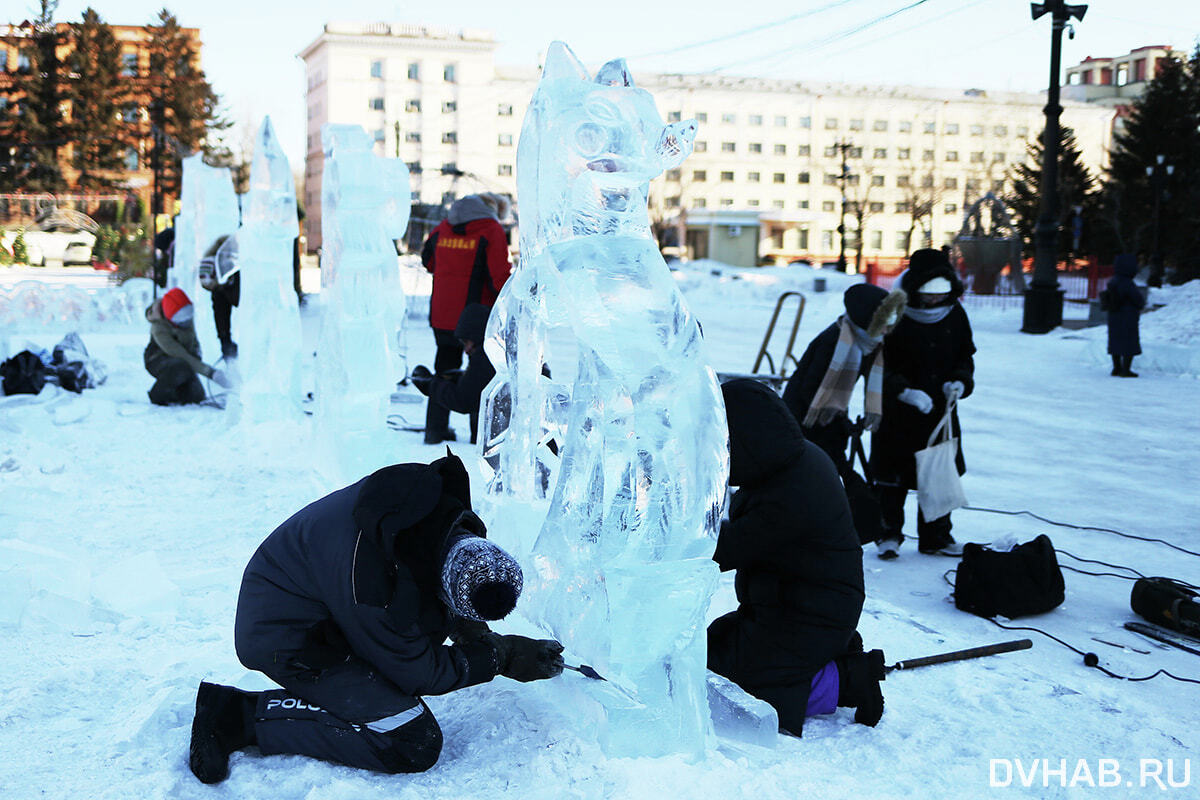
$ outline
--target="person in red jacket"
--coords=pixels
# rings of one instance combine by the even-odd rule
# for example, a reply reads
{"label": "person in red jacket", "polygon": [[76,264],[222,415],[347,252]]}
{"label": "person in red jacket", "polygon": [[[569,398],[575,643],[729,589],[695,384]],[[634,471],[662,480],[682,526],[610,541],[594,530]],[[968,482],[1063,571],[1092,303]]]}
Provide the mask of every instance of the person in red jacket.
{"label": "person in red jacket", "polygon": [[[453,333],[464,307],[471,303],[479,303],[490,309],[511,272],[506,235],[499,221],[508,215],[509,201],[503,196],[486,193],[463,197],[452,205],[447,218],[436,227],[423,246],[422,261],[426,269],[433,274],[430,313],[430,322],[437,347],[434,363],[435,374],[444,375],[462,367],[463,347]],[[426,410],[425,443],[432,444],[455,439],[448,427],[449,410],[432,402]]]}

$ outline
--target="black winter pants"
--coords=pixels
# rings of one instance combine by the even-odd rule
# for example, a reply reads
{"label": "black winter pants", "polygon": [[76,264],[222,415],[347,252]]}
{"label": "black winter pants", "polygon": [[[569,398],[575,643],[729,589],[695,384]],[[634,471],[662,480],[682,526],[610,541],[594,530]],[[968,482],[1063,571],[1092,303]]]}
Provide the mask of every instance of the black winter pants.
{"label": "black winter pants", "polygon": [[212,291],[212,304],[216,329],[223,356],[230,358],[237,357],[237,344],[232,340],[231,327],[232,308],[238,306],[240,298],[240,274],[235,273],[226,284],[216,286]]}
{"label": "black winter pants", "polygon": [[[452,331],[433,328],[437,348],[434,363],[434,374],[441,375],[452,372],[461,368],[463,355],[462,345]],[[427,405],[425,428],[425,444],[437,444],[448,437],[450,409],[430,399]]]}
{"label": "black winter pants", "polygon": [[[879,495],[884,531],[883,539],[903,541],[904,537],[902,532],[905,519],[904,506],[909,491],[903,487],[879,485]],[[949,514],[931,521],[925,519],[923,512],[918,512],[918,546],[920,550],[936,550],[950,543],[952,539],[951,533],[952,525]]]}
{"label": "black winter pants", "polygon": [[291,678],[272,677],[286,689],[261,692],[256,711],[255,735],[262,754],[298,754],[362,769],[388,773],[410,773],[426,771],[437,762],[442,746],[442,732],[430,709],[421,699],[406,694],[360,659],[353,659],[310,678],[308,674]]}
{"label": "black winter pants", "polygon": [[148,393],[151,402],[158,405],[193,404],[206,400],[206,393],[197,376],[188,362],[177,358],[169,358],[162,362],[155,376],[157,380]]}

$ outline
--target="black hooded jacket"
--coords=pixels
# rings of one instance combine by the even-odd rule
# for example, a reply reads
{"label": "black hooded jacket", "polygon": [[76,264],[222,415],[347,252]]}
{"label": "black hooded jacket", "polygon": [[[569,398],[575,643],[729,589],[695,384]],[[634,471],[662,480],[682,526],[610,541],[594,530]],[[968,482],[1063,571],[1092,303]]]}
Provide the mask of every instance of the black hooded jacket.
{"label": "black hooded jacket", "polygon": [[730,678],[746,687],[781,685],[806,681],[824,664],[842,654],[858,622],[864,599],[861,545],[854,528],[848,502],[834,465],[821,449],[806,442],[796,420],[781,399],[761,382],[740,378],[722,385],[730,434],[730,484],[739,487],[731,502],[729,520],[722,524],[714,558],[722,571],[736,570],[735,586],[739,603],[739,629]]}
{"label": "black hooded jacket", "polygon": [[429,464],[408,463],[390,466],[309,505],[284,522],[261,544],[244,571],[235,624],[235,646],[240,662],[279,681],[317,677],[324,670],[355,657],[370,664],[403,691],[414,696],[435,695],[491,680],[497,674],[493,647],[479,642],[444,645],[457,620],[439,599],[440,569],[448,528],[470,504],[468,477],[459,458],[450,455]]}

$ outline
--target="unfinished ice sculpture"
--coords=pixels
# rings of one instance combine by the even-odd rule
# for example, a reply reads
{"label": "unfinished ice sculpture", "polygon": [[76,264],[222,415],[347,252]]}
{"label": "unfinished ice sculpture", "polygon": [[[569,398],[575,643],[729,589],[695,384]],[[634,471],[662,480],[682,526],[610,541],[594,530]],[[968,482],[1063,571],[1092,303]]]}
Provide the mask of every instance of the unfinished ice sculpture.
{"label": "unfinished ice sculpture", "polygon": [[[493,503],[511,497],[514,508],[552,487],[549,511],[527,558],[530,589],[521,606],[563,642],[569,654],[593,666],[623,691],[595,691],[606,712],[601,742],[610,755],[700,754],[711,727],[706,699],[705,615],[719,573],[712,559],[728,467],[727,431],[719,384],[705,357],[702,336],[651,236],[647,207],[648,182],[690,155],[697,125],[691,120],[664,126],[650,94],[637,88],[623,60],[609,61],[593,78],[565,44],[554,42],[524,121],[517,160],[521,229],[521,264],[504,288],[491,317],[488,346],[498,373],[487,395],[484,448],[497,468],[490,487]],[[543,373],[547,331],[567,331],[578,353],[573,384],[558,386]],[[544,442],[556,438],[559,465]]]}
{"label": "unfinished ice sculpture", "polygon": [[168,281],[170,286],[181,288],[193,302],[195,313],[194,325],[202,344],[202,351],[211,353],[216,346],[215,325],[208,293],[202,290],[199,281],[199,263],[204,252],[219,236],[233,234],[239,226],[240,216],[238,201],[229,169],[209,166],[203,162],[201,153],[183,159],[180,210],[175,226],[174,258]]}
{"label": "unfinished ice sculpture", "polygon": [[269,116],[264,119],[257,134],[243,224],[237,235],[240,263],[240,307],[247,310],[240,315],[238,328],[240,371],[245,379],[240,393],[244,420],[253,423],[298,416],[299,412],[302,335],[298,305],[293,283],[293,250],[298,228],[294,182],[287,159],[275,135]]}
{"label": "unfinished ice sculpture", "polygon": [[397,439],[387,431],[386,420],[394,379],[396,330],[405,308],[394,241],[404,236],[410,209],[409,173],[403,162],[374,155],[372,142],[360,126],[327,124],[321,129],[325,160],[322,182],[322,225],[323,319],[317,357],[316,427],[322,450],[320,468],[331,481],[347,483],[395,461]]}

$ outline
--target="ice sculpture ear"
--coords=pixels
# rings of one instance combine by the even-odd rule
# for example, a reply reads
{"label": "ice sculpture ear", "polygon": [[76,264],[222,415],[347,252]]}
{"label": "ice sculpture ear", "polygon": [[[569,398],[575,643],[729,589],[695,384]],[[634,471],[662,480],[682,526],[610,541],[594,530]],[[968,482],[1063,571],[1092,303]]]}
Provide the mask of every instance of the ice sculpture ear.
{"label": "ice sculpture ear", "polygon": [[589,76],[585,67],[569,47],[563,41],[553,41],[550,46],[545,59],[541,79],[572,78],[587,80]]}
{"label": "ice sculpture ear", "polygon": [[602,66],[595,76],[595,83],[600,85],[634,87],[634,80],[623,57],[611,60]]}
{"label": "ice sculpture ear", "polygon": [[684,161],[693,151],[693,146],[698,127],[694,118],[665,126],[655,149],[660,158],[663,170],[675,168]]}

